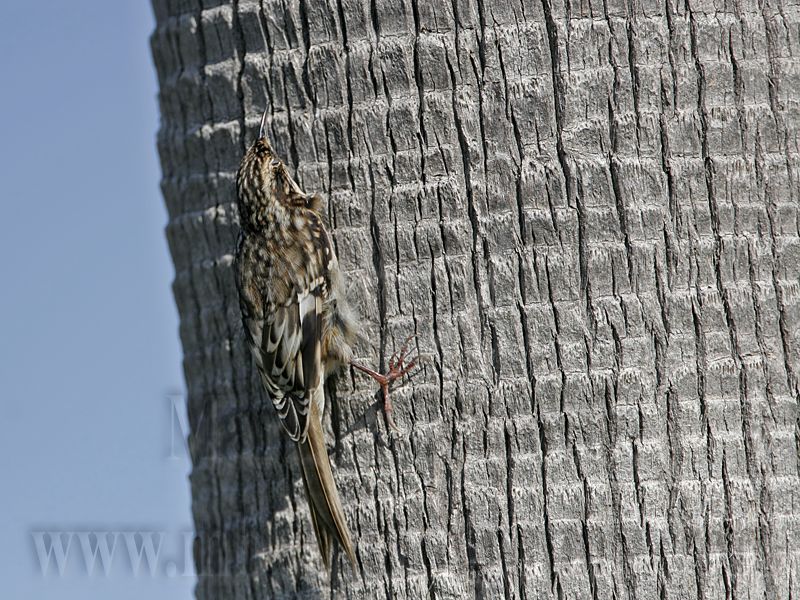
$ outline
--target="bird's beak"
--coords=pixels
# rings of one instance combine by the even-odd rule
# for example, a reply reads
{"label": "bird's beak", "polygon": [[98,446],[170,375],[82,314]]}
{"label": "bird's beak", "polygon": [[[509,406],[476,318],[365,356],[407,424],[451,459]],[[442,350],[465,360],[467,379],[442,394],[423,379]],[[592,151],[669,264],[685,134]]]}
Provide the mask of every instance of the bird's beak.
{"label": "bird's beak", "polygon": [[266,107],[260,123],[259,138],[260,139],[265,137],[265,129],[267,113],[268,109]]}

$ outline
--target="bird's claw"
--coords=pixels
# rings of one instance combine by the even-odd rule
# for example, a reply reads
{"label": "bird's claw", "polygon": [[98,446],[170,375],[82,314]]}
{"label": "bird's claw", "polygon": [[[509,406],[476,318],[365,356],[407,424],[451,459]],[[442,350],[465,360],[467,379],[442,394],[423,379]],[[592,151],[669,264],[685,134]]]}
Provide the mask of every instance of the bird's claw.
{"label": "bird's claw", "polygon": [[388,361],[389,371],[387,375],[390,383],[400,378],[410,372],[416,365],[418,357],[416,355],[413,359],[406,363],[405,362],[408,355],[408,345],[415,336],[411,334],[404,342],[400,349],[394,352]]}
{"label": "bird's claw", "polygon": [[401,429],[397,427],[392,416],[393,408],[389,392],[389,388],[392,383],[406,375],[415,368],[419,357],[415,356],[412,360],[407,361],[409,343],[417,336],[411,335],[404,342],[400,349],[394,352],[388,360],[388,372],[385,374],[381,374],[355,363],[351,363],[353,367],[369,375],[379,383],[383,397],[383,408],[388,427],[397,433],[401,433]]}

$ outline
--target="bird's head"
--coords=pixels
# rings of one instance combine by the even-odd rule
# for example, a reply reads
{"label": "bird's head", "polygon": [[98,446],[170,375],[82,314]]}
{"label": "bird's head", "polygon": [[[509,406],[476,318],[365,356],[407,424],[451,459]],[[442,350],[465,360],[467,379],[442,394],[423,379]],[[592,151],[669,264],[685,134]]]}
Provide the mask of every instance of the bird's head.
{"label": "bird's head", "polygon": [[283,182],[278,182],[283,176],[285,168],[281,160],[275,153],[265,133],[265,122],[267,114],[266,110],[261,121],[259,136],[249,148],[242,159],[236,178],[237,197],[241,223],[243,227],[248,227],[258,228],[263,226],[269,208],[275,201],[276,182],[283,188]]}

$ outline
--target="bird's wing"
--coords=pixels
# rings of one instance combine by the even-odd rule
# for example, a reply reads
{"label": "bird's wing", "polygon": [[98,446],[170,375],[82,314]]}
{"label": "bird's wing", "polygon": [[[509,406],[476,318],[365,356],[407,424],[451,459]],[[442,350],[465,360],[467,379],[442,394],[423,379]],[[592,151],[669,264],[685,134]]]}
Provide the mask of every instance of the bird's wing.
{"label": "bird's wing", "polygon": [[320,385],[323,372],[321,365],[321,285],[315,282],[314,286],[298,290],[286,305],[276,307],[268,313],[259,350],[261,361],[259,367],[263,382],[269,392],[282,424],[291,438],[296,441],[304,440],[307,432],[309,409],[314,390]]}
{"label": "bird's wing", "polygon": [[[293,441],[303,442],[307,434],[309,409],[315,390],[323,383],[324,371],[321,359],[323,304],[328,292],[327,257],[330,253],[330,241],[319,219],[312,215],[308,217],[308,231],[290,247],[283,247],[273,269],[266,289],[255,289],[244,281],[240,289],[246,326],[263,384],[267,389],[284,428]],[[325,406],[319,406],[320,414]]]}

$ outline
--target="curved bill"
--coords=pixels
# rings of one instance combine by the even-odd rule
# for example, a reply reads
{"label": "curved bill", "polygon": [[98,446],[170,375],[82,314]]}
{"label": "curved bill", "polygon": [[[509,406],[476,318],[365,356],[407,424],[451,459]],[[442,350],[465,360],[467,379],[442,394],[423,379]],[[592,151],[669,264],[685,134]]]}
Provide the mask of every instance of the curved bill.
{"label": "curved bill", "polygon": [[265,107],[265,110],[262,116],[260,124],[259,136],[259,140],[260,139],[265,137],[265,133],[266,119],[268,110]]}

